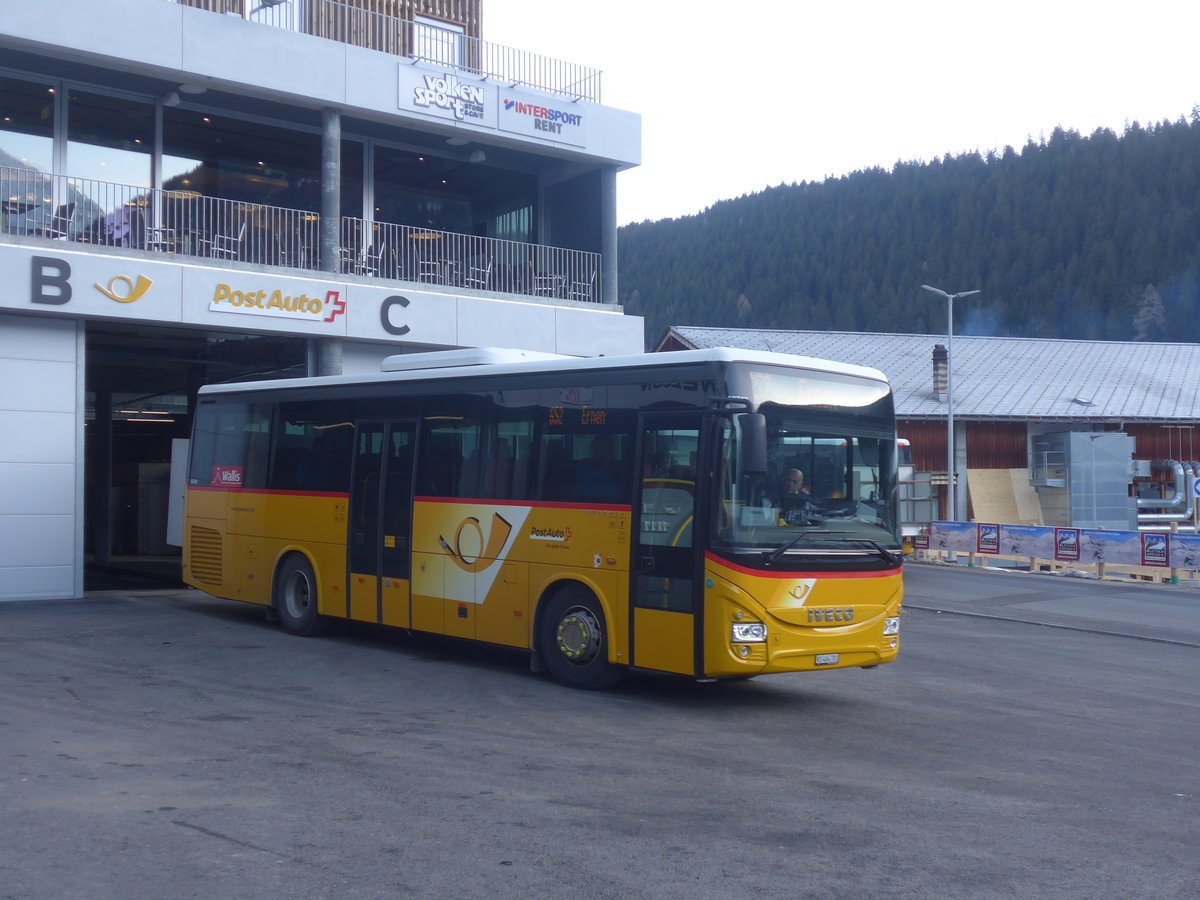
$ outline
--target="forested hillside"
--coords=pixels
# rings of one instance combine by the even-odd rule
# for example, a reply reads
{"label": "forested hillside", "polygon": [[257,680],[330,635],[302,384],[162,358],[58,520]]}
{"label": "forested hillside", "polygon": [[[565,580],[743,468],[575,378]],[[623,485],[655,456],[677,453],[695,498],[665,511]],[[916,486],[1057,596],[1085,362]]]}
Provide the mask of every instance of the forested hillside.
{"label": "forested hillside", "polygon": [[625,226],[619,233],[619,293],[627,313],[646,317],[646,339],[652,346],[669,325],[692,325],[935,333],[946,329],[946,302],[919,289],[924,282],[949,291],[982,290],[982,294],[956,305],[956,333],[1096,339],[1194,341],[1200,338],[1200,108],[1189,119],[1144,128],[1134,123],[1119,135],[1105,129],[1086,136],[1057,128],[1047,140],[986,155],[972,154],[861,172],[819,183],[785,185],[716,204],[696,216]]}

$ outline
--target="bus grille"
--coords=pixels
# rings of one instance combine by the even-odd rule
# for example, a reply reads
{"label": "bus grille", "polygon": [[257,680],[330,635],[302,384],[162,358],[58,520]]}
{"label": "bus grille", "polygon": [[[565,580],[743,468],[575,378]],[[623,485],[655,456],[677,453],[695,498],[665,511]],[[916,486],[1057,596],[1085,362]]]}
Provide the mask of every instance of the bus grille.
{"label": "bus grille", "polygon": [[221,534],[215,530],[193,525],[190,537],[190,571],[194,580],[207,584],[220,585],[223,580]]}

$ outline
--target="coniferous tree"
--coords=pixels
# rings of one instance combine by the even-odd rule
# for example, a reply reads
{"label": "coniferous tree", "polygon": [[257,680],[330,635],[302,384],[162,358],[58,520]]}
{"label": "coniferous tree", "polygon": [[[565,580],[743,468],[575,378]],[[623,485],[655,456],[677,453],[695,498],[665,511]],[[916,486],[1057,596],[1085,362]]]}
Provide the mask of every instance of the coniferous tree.
{"label": "coniferous tree", "polygon": [[1200,295],[1200,109],[1186,119],[1146,126],[1133,122],[1120,134],[1101,128],[1086,136],[1061,128],[1020,148],[947,156],[928,162],[899,162],[889,170],[877,168],[819,182],[791,184],[716,203],[698,215],[626,226],[619,235],[622,300],[628,313],[645,317],[648,342],[655,342],[669,324],[883,331],[939,331],[944,327],[918,289],[925,282],[956,289],[982,288],[965,327],[996,334],[1124,340],[1194,340]]}

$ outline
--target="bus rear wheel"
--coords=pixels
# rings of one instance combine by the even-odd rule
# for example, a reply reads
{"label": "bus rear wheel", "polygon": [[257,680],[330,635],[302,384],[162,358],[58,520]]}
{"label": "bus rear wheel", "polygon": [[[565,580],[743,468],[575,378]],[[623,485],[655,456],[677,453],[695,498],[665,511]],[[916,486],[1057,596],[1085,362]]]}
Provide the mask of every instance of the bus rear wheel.
{"label": "bus rear wheel", "polygon": [[274,586],[274,606],[281,626],[286,632],[300,636],[318,636],[328,631],[332,620],[318,613],[318,589],[314,573],[307,559],[297,553],[285,558],[276,575]]}
{"label": "bus rear wheel", "polygon": [[567,686],[590,690],[604,689],[617,683],[624,673],[624,668],[608,663],[608,637],[602,608],[593,594],[581,587],[567,587],[551,598],[541,619],[539,647],[546,666],[557,681]]}

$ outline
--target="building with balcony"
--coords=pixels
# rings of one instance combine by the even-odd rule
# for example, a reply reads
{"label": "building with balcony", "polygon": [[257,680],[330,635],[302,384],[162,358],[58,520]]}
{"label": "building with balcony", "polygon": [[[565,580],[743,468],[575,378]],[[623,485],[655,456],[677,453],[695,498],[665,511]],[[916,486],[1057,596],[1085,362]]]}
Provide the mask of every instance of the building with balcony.
{"label": "building with balcony", "polygon": [[616,172],[640,162],[640,117],[601,103],[599,71],[485,42],[480,32],[481,0],[47,0],[7,7],[0,21],[0,461],[0,599],[75,597],[84,590],[85,559],[100,571],[127,557],[172,559],[170,461],[187,437],[196,389],[205,382],[372,371],[387,354],[431,349],[501,346],[581,356],[642,351],[643,325],[616,305]]}

